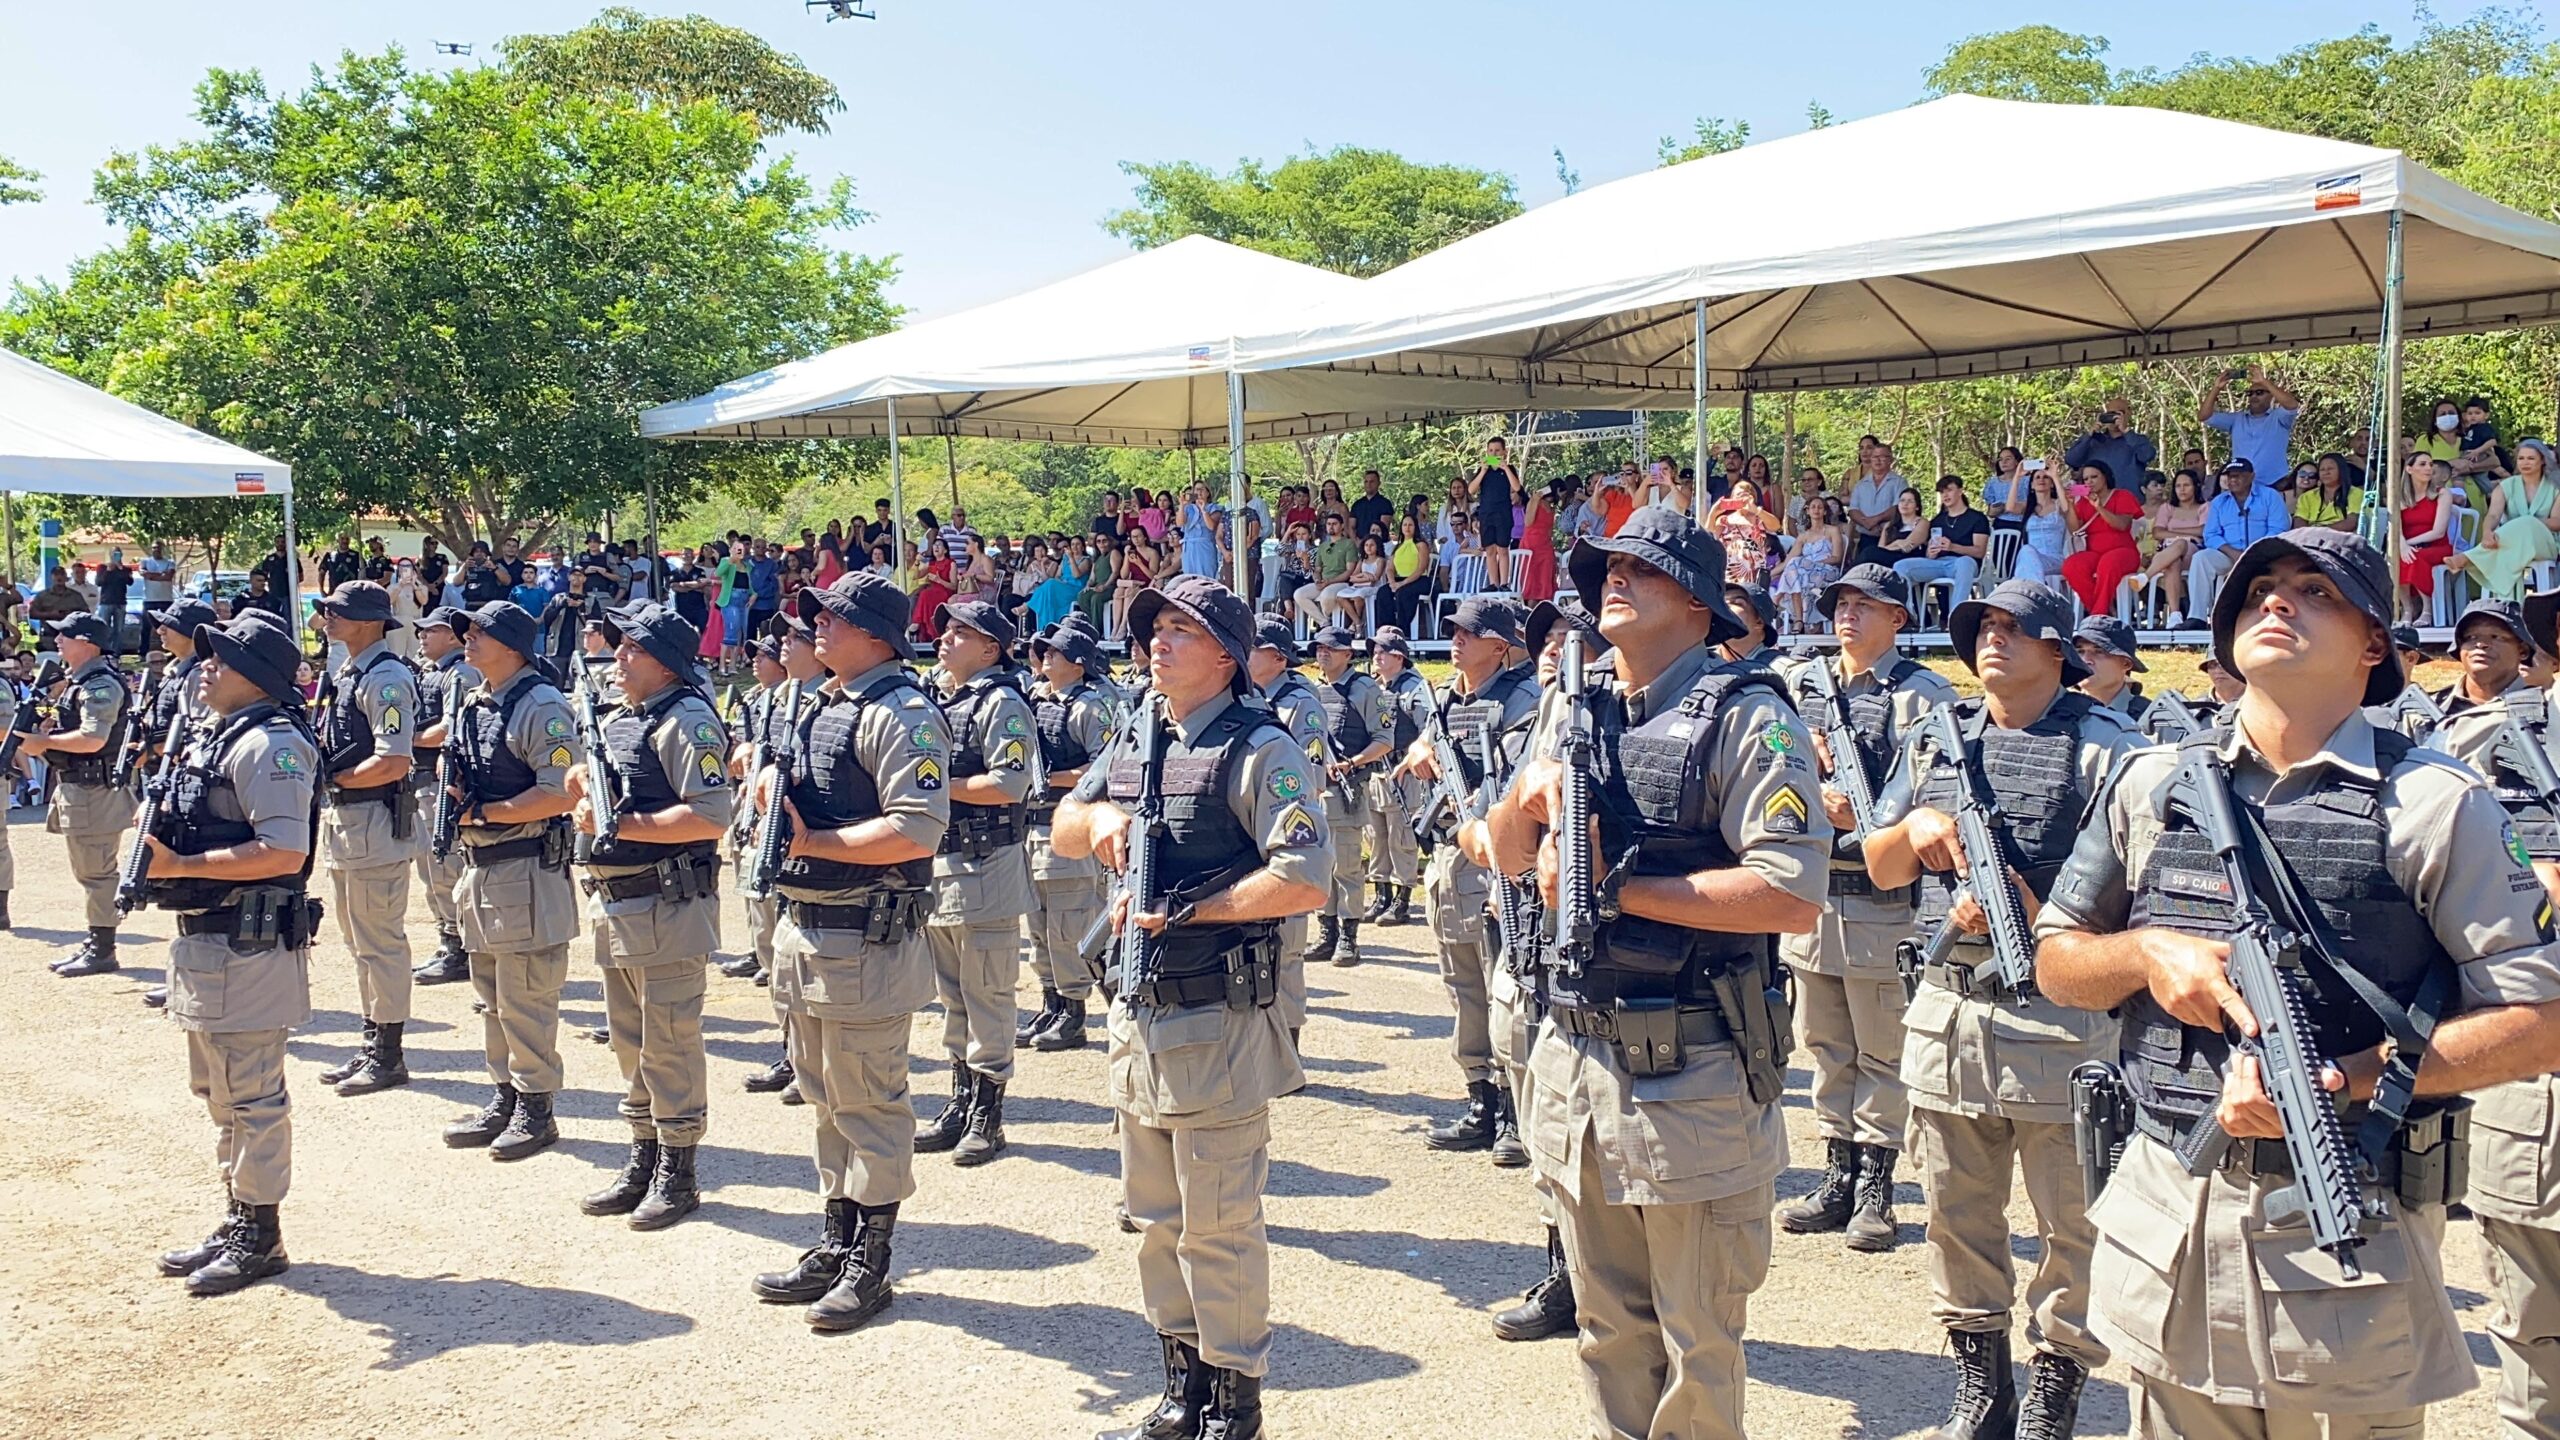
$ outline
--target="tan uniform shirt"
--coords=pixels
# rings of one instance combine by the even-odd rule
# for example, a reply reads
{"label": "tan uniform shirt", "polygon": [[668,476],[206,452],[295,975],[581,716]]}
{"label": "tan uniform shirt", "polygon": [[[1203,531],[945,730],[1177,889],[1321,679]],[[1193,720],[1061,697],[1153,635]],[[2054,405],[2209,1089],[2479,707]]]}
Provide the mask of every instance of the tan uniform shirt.
{"label": "tan uniform shirt", "polygon": [[[88,785],[65,782],[57,787],[47,826],[50,833],[92,836],[111,836],[129,825],[136,802],[128,791],[104,784]],[[115,662],[102,656],[80,667],[66,682],[65,695],[78,694],[80,717],[73,727],[56,733],[107,740],[131,703],[130,693]],[[97,753],[110,766],[115,758],[109,749]],[[48,762],[57,763],[68,756],[48,755]]]}
{"label": "tan uniform shirt", "polygon": [[[737,797],[727,769],[728,735],[710,704],[696,692],[679,688],[648,716],[650,748],[679,801],[702,820],[726,829]],[[719,898],[711,894],[676,903],[663,893],[614,901],[600,891],[588,897],[591,917],[604,923],[610,944],[599,963],[642,967],[704,957],[719,947]],[[644,872],[649,866],[597,865],[590,868],[600,877]]]}
{"label": "tan uniform shirt", "polygon": [[[568,944],[580,935],[583,921],[567,866],[554,871],[529,856],[482,867],[470,893],[480,896],[478,923],[490,950],[514,953]],[[502,740],[534,773],[533,791],[565,798],[568,770],[583,761],[583,751],[566,698],[529,665],[493,689],[485,680],[468,696],[468,706],[501,706],[508,693],[533,687],[517,706]],[[483,825],[466,810],[459,830],[462,844],[481,846],[540,836],[552,821]],[[487,796],[494,801],[515,796]]]}
{"label": "tan uniform shirt", "polygon": [[[2231,1406],[2361,1412],[2419,1407],[2471,1389],[2476,1375],[2442,1286],[2439,1207],[2394,1214],[2357,1254],[2365,1275],[2350,1282],[2301,1227],[2273,1228],[2264,1217],[2265,1193],[2285,1182],[2225,1173],[2191,1178],[2158,1143],[2138,1138],[2090,1215],[2101,1237],[2092,1275],[2093,1329],[2133,1368]],[[2352,713],[2317,755],[2279,778],[2234,730],[2223,747],[2238,795],[2259,804],[2316,788],[2333,769],[2379,780],[2390,872],[2459,967],[2455,1011],[2560,1000],[2560,953],[2543,889],[2519,856],[2503,810],[2474,775],[2428,750],[2414,750],[2386,777],[2378,775],[2371,722]],[[2131,889],[2163,827],[2158,791],[2176,764],[2172,747],[2153,747],[2129,760],[2074,854],[2068,879],[2036,923],[2040,938],[2072,929],[2113,934],[2129,924]]]}
{"label": "tan uniform shirt", "polygon": [[[1676,1074],[1636,1079],[1625,1072],[1613,1046],[1549,1025],[1542,1028],[1527,1064],[1533,1079],[1529,1138],[1538,1175],[1582,1200],[1619,1205],[1666,1205],[1712,1201],[1770,1184],[1785,1167],[1788,1147],[1779,1106],[1755,1104],[1746,1091],[1740,1054],[1725,1044],[1693,1051],[1686,1067]],[[1773,887],[1819,906],[1825,900],[1832,829],[1810,791],[1809,734],[1791,705],[1766,690],[1753,689],[1727,700],[1709,721],[1717,728],[1703,781],[1707,812],[1741,867],[1759,875]],[[1686,653],[1649,686],[1627,696],[1629,724],[1683,699],[1704,676],[1715,656],[1701,646]],[[1594,1147],[1604,1193],[1597,1198],[1577,1193],[1585,1148]],[[1551,690],[1541,703],[1547,712],[1563,706],[1562,694]],[[1542,731],[1552,734],[1559,718],[1542,714]]]}
{"label": "tan uniform shirt", "polygon": [[[1956,702],[1960,697],[1951,681],[1914,662],[1891,694],[1891,731],[1896,738],[1909,735],[1930,709]],[[1867,924],[1910,923],[1914,908],[1910,887],[1881,896],[1868,889],[1854,895],[1839,895],[1836,880],[1831,902],[1844,921]],[[1805,661],[1783,661],[1777,668],[1788,681],[1791,693],[1798,693],[1795,678],[1810,663],[1828,667],[1844,700],[1854,702],[1883,688],[1875,669],[1846,676],[1844,659],[1833,651]],[[1782,956],[1791,964],[1819,973],[1833,973],[1820,953],[1818,933],[1780,938]],[[1863,857],[1844,835],[1835,837],[1831,869],[1834,877],[1844,873],[1865,874]],[[1828,722],[1809,699],[1802,709],[1808,728],[1819,730]],[[1871,797],[1881,799],[1889,774],[1870,774]],[[1824,773],[1826,780],[1836,773],[1843,758],[1834,753],[1832,768]],[[1890,667],[1895,658],[1888,655],[1878,668]],[[1881,962],[1891,964],[1889,952]]]}
{"label": "tan uniform shirt", "polygon": [[[1243,1120],[1304,1081],[1277,1004],[1241,1010],[1217,1004],[1153,1011],[1122,1001],[1109,1014],[1108,1081],[1111,1102],[1137,1124],[1170,1129],[1214,1127]],[[1255,837],[1267,869],[1289,881],[1324,889],[1332,882],[1335,836],[1309,791],[1321,781],[1302,748],[1276,722],[1253,733],[1253,748],[1237,767],[1227,802],[1236,819]],[[1175,723],[1166,751],[1195,743],[1208,725],[1236,701],[1220,696]]]}
{"label": "tan uniform shirt", "polygon": [[[385,643],[377,642],[341,665],[330,681],[332,696],[345,698],[361,713],[372,732],[373,751],[353,764],[382,756],[411,758],[420,709],[416,677]],[[413,816],[406,838],[393,836],[393,808],[377,802],[342,804],[331,802],[324,807],[320,838],[322,862],[335,870],[357,870],[410,863],[425,839],[426,819]]]}
{"label": "tan uniform shirt", "polygon": [[[979,860],[953,854],[938,854],[933,861],[935,901],[931,924],[968,925],[1013,920],[1033,909],[1030,869],[1023,843],[1002,846]],[[1029,799],[1037,768],[1030,709],[1017,690],[996,683],[993,671],[975,677],[962,688],[988,692],[974,699],[972,734],[952,734],[952,754],[973,753],[984,767],[984,777],[996,780],[1009,804],[1021,804]],[[954,814],[971,807],[957,800],[950,802]]]}
{"label": "tan uniform shirt", "polygon": [[[279,945],[252,953],[238,953],[226,935],[175,935],[171,941],[169,1012],[183,1028],[211,1034],[296,1027],[309,1019],[308,952]],[[229,784],[210,788],[207,803],[218,818],[250,823],[257,841],[276,850],[308,855],[313,844],[311,810],[319,753],[270,702],[260,702],[271,718],[234,738],[220,756],[205,755],[209,732],[192,738],[182,764],[207,765]]]}

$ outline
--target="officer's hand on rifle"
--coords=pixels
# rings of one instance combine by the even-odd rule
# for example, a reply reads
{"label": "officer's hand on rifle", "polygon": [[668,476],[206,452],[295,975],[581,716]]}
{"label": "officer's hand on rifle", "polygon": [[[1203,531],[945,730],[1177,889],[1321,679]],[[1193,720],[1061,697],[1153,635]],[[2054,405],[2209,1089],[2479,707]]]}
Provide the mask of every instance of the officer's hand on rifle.
{"label": "officer's hand on rifle", "polygon": [[1830,775],[1835,767],[1824,732],[1821,728],[1807,725],[1817,762],[1817,774]]}
{"label": "officer's hand on rifle", "polygon": [[[1821,790],[1821,798],[1826,817],[1837,831],[1845,832],[1855,828],[1856,818],[1850,799],[1845,793],[1825,785]],[[1815,743],[1818,748],[1821,742],[1817,739]]]}
{"label": "officer's hand on rifle", "polygon": [[[2238,1139],[2282,1139],[2284,1133],[2280,1114],[2263,1086],[2258,1057],[2244,1052],[2235,1052],[2225,1075],[2223,1089],[2217,1105],[2216,1121],[2226,1133]],[[2334,1093],[2347,1090],[2347,1076],[2333,1064],[2323,1064],[2319,1077],[2323,1089]]]}
{"label": "officer's hand on rifle", "polygon": [[[1961,933],[1972,936],[1988,936],[1990,928],[1989,917],[1968,888],[1958,892],[1950,908],[1949,921]],[[2032,891],[2014,868],[2009,867],[2009,877],[2031,926],[2040,907]]]}
{"label": "officer's hand on rifle", "polygon": [[817,858],[810,829],[793,801],[786,793],[781,800],[790,823],[788,840],[784,852],[785,858]]}
{"label": "officer's hand on rifle", "polygon": [[1941,873],[1962,873],[1967,863],[1955,817],[1934,808],[1925,806],[1914,809],[1902,822],[1905,838],[1922,868]]}
{"label": "officer's hand on rifle", "polygon": [[1143,913],[1133,917],[1129,914],[1130,898],[1124,891],[1114,896],[1111,907],[1110,928],[1115,932],[1133,921],[1140,929],[1152,934],[1162,932],[1168,925],[1168,912],[1161,910]]}
{"label": "officer's hand on rifle", "polygon": [[1132,815],[1115,805],[1098,803],[1089,808],[1087,822],[1092,856],[1106,869],[1116,874],[1126,872],[1129,857],[1128,839],[1133,823]]}
{"label": "officer's hand on rifle", "polygon": [[174,872],[177,853],[156,836],[145,834],[141,838],[149,857],[144,869],[145,878],[158,877],[166,878]]}
{"label": "officer's hand on rifle", "polygon": [[1437,767],[1427,742],[1418,741],[1411,746],[1396,766],[1390,777],[1395,779],[1410,775],[1426,782],[1438,779]]}
{"label": "officer's hand on rifle", "polygon": [[582,795],[574,803],[571,813],[573,824],[578,831],[592,836],[598,833],[593,809],[588,799]]}
{"label": "officer's hand on rifle", "polygon": [[2254,1036],[2259,1032],[2256,1019],[2227,977],[2229,945],[2154,927],[2141,930],[2150,993],[2170,1015],[2184,1023],[2212,1029],[2235,1028],[2243,1035]]}

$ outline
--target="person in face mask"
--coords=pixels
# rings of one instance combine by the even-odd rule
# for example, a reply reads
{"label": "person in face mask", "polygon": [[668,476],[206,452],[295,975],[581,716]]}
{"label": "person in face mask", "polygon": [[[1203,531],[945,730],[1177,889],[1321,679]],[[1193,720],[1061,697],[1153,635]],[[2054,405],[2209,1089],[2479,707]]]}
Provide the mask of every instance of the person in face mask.
{"label": "person in face mask", "polygon": [[433,607],[437,599],[420,577],[417,562],[403,557],[393,565],[388,586],[391,596],[393,614],[401,623],[390,632],[389,641],[392,649],[404,658],[415,659],[417,626],[427,610]]}

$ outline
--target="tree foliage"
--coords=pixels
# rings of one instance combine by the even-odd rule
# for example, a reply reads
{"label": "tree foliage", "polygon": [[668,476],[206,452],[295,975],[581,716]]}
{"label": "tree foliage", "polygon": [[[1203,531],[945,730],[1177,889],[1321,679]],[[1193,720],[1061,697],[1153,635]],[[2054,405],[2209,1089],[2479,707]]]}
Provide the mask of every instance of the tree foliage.
{"label": "tree foliage", "polygon": [[797,57],[777,52],[751,33],[693,15],[679,19],[648,16],[636,10],[614,6],[582,29],[559,35],[523,35],[502,41],[499,51],[519,77],[557,92],[595,95],[617,90],[649,103],[678,106],[706,101],[727,108],[768,130],[823,133],[845,106],[834,84],[806,67]]}
{"label": "tree foliage", "polygon": [[2094,103],[2106,97],[2111,84],[2110,72],[2102,57],[2109,44],[2103,37],[2071,34],[2049,25],[2030,25],[1999,33],[1974,36],[1953,45],[1942,60],[1923,74],[1924,93],[1931,98],[1962,93],[2001,99],[2058,103]]}
{"label": "tree foliage", "polygon": [[1666,166],[1736,150],[1749,143],[1751,128],[1747,121],[1727,121],[1719,117],[1699,117],[1694,121],[1692,138],[1685,142],[1676,136],[1663,136],[1657,144],[1657,163]]}
{"label": "tree foliage", "polygon": [[1223,176],[1193,162],[1123,162],[1121,170],[1137,179],[1137,204],[1106,217],[1104,229],[1143,250],[1196,233],[1353,276],[1369,277],[1521,213],[1513,182],[1507,175],[1462,166],[1420,164],[1387,151],[1347,146],[1292,157],[1273,167],[1248,159]]}
{"label": "tree foliage", "polygon": [[42,198],[41,193],[32,185],[42,176],[5,156],[0,154],[0,205],[34,202]]}

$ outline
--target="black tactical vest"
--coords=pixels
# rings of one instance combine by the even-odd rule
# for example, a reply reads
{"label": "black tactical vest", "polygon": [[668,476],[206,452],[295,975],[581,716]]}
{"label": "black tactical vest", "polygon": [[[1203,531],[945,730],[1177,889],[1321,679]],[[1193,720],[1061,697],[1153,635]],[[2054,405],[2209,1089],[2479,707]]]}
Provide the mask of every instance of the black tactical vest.
{"label": "black tactical vest", "polygon": [[1373,733],[1359,705],[1353,702],[1354,692],[1366,676],[1355,670],[1347,670],[1340,684],[1329,682],[1317,687],[1317,697],[1326,717],[1327,733],[1335,761],[1346,761],[1368,749],[1373,739]]}
{"label": "black tactical vest", "polygon": [[[1011,691],[1018,698],[1024,698],[1012,670],[1000,668],[984,672],[962,686],[942,707],[953,738],[950,776],[954,781],[990,773],[979,732],[983,716],[992,712],[994,696],[998,690]],[[985,806],[955,802],[939,851],[943,854],[967,854],[978,857],[1023,840],[1028,834],[1028,804]]]}
{"label": "black tactical vest", "polygon": [[[95,752],[83,754],[56,752],[45,757],[61,783],[100,786],[110,784],[113,767],[132,723],[132,702],[128,692],[118,703],[116,718],[109,728],[104,744]],[[65,734],[78,729],[82,718],[82,679],[96,666],[123,685],[122,675],[110,661],[101,659],[84,666],[65,681],[59,711],[59,730]]]}
{"label": "black tactical vest", "polygon": [[1429,688],[1416,671],[1409,668],[1399,673],[1396,683],[1387,688],[1391,729],[1391,744],[1395,756],[1400,757],[1420,738],[1421,728],[1413,710],[1418,698],[1414,692],[1420,690],[1419,702],[1425,704],[1430,702]]}
{"label": "black tactical vest", "polygon": [[[2560,859],[2560,818],[2536,795],[2530,781],[2499,760],[2493,749],[2482,757],[2481,769],[2531,858]],[[2520,684],[2499,698],[2516,724],[2537,744],[2545,743],[2551,718],[2546,693]]]}
{"label": "black tactical vest", "polygon": [[172,664],[165,670],[149,716],[151,734],[157,737],[157,742],[163,749],[176,745],[183,739],[176,731],[177,722],[187,707],[187,698],[195,683],[200,657],[191,655]]}
{"label": "black tactical vest", "polygon": [[[1755,689],[1785,698],[1777,676],[1757,658],[1714,664],[1683,699],[1630,726],[1622,691],[1596,687],[1589,693],[1595,721],[1595,801],[1600,820],[1602,863],[1613,865],[1631,844],[1637,847],[1632,876],[1674,876],[1739,864],[1722,837],[1720,819],[1707,805],[1706,780],[1727,706]],[[1620,1000],[1712,1001],[1711,979],[1741,971],[1762,987],[1775,974],[1776,936],[1710,932],[1624,915],[1597,927],[1594,961],[1578,979],[1550,974],[1549,991],[1556,1004],[1603,1007]]]}
{"label": "black tactical vest", "polygon": [[558,691],[536,673],[529,681],[510,676],[506,692],[495,702],[479,697],[463,704],[449,732],[449,743],[459,744],[466,803],[481,804],[514,798],[534,788],[538,780],[534,768],[511,749],[506,738],[516,710],[533,694],[549,689],[557,697]]}
{"label": "black tactical vest", "polygon": [[[2454,963],[2387,865],[2388,828],[2376,783],[2334,770],[2331,785],[2259,810],[2265,832],[2341,945],[2337,956],[2405,1006],[2435,969]],[[2145,988],[2122,1003],[2121,1064],[2128,1086],[2145,1107],[2181,1123],[2214,1109],[2230,1045],[2223,1031],[2186,1026],[2166,1012]],[[2234,930],[2230,893],[2222,865],[2200,832],[2181,814],[2173,816],[2131,881],[2130,928],[2159,927],[2219,940]],[[2321,1056],[2373,1047],[2385,1037],[2384,1022],[2342,985],[2305,987],[2304,1000]],[[2375,766],[2387,777],[2415,745],[2396,731],[2375,731]],[[2179,747],[2220,746],[2228,732],[2218,728],[2200,732]]]}
{"label": "black tactical vest", "polygon": [[[787,757],[787,794],[807,825],[817,829],[838,829],[879,817],[882,812],[876,780],[860,761],[855,745],[860,721],[866,706],[886,702],[900,691],[921,692],[906,671],[894,669],[857,694],[828,694],[795,722],[795,735]],[[932,861],[927,857],[879,867],[797,856],[785,862],[779,879],[794,898],[836,891],[871,889],[883,894],[924,891],[932,879]]]}
{"label": "black tactical vest", "polygon": [[[1279,727],[1272,712],[1246,702],[1233,703],[1206,727],[1193,746],[1179,747],[1168,733],[1160,787],[1166,831],[1158,858],[1158,874],[1166,893],[1210,893],[1262,866],[1263,857],[1255,836],[1236,817],[1228,798],[1242,762]],[[1179,979],[1224,971],[1228,954],[1244,944],[1276,936],[1277,922],[1254,922],[1239,925],[1174,927],[1164,931],[1164,978]],[[1136,811],[1145,780],[1134,745],[1121,747],[1108,778],[1108,795],[1122,810]],[[1130,723],[1149,723],[1136,715]]]}
{"label": "black tactical vest", "polygon": [[[1923,667],[1903,656],[1897,655],[1870,673],[1877,682],[1876,687],[1846,699],[1849,720],[1867,774],[1878,789],[1894,768],[1900,740],[1894,721],[1894,699],[1902,681]],[[1812,663],[1829,664],[1829,659],[1819,659]]]}
{"label": "black tactical vest", "polygon": [[[270,702],[260,702],[219,721],[203,740],[180,755],[154,834],[177,853],[192,856],[243,844],[257,838],[251,822],[219,817],[210,802],[214,793],[234,790],[223,765],[233,747],[253,731],[264,729],[314,739],[298,715]],[[245,882],[200,878],[152,880],[148,886],[148,899],[156,907],[178,911],[203,911],[224,907]],[[304,892],[315,861],[316,846],[307,852],[297,873],[245,883]],[[313,836],[317,834],[319,805],[318,787],[315,783],[310,818]]]}
{"label": "black tactical vest", "polygon": [[[683,803],[683,797],[665,771],[653,738],[681,700],[697,693],[681,685],[671,685],[640,708],[622,706],[604,725],[606,760],[622,783],[623,793],[616,814],[652,813]],[[588,856],[590,864],[609,866],[649,865],[681,855],[716,861],[717,843],[714,839],[669,845],[618,837],[610,843],[596,842]]]}
{"label": "black tactical vest", "polygon": [[[1490,728],[1498,735],[1502,733],[1503,715],[1517,692],[1535,685],[1534,667],[1523,665],[1505,668],[1489,679],[1483,689],[1461,700],[1455,696],[1454,685],[1441,706],[1441,721],[1457,751],[1466,786],[1471,793],[1483,785],[1486,778],[1479,752],[1471,740],[1478,727]],[[1525,715],[1534,719],[1534,706]],[[1528,719],[1516,723],[1526,725]]]}
{"label": "black tactical vest", "polygon": [[[1092,753],[1076,739],[1072,729],[1072,715],[1076,703],[1098,694],[1099,687],[1090,679],[1079,681],[1067,691],[1036,698],[1032,701],[1033,716],[1045,772],[1053,777],[1061,772],[1081,771],[1092,762]],[[1053,801],[1064,797],[1052,785],[1050,797]]]}
{"label": "black tactical vest", "polygon": [[[2064,691],[2033,725],[2018,731],[1989,724],[1980,698],[1956,702],[1953,717],[1961,734],[1979,745],[1979,763],[1999,810],[1993,826],[2005,858],[2038,897],[2046,896],[2076,841],[2090,799],[2081,786],[2078,765],[2083,720],[2097,703],[2074,691]],[[1961,884],[1954,872],[1923,871],[1918,880],[1917,916],[1923,933],[1931,933],[1946,919]],[[1915,792],[1912,803],[1954,815],[1960,808],[1961,782],[1953,763],[1937,762]]]}
{"label": "black tactical vest", "polygon": [[[322,764],[331,777],[373,757],[375,736],[371,724],[357,700],[374,672],[389,664],[408,672],[414,690],[419,689],[415,667],[394,652],[384,650],[362,671],[333,673],[320,710],[319,730]],[[337,798],[341,803],[381,798],[406,782],[395,781],[376,786],[344,789]],[[416,715],[408,719],[418,724]]]}

